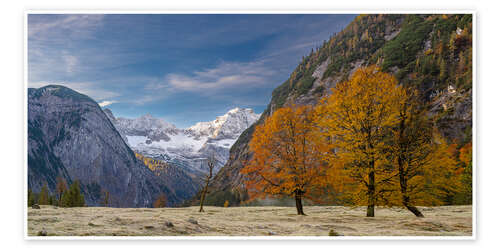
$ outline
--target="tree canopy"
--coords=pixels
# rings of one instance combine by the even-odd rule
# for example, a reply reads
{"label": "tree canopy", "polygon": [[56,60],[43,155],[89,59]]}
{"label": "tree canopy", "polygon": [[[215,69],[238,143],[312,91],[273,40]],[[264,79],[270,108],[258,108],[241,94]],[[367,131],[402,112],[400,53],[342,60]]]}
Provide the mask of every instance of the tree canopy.
{"label": "tree canopy", "polygon": [[267,118],[264,124],[257,126],[250,144],[250,149],[253,153],[252,160],[240,171],[247,176],[245,184],[249,190],[250,198],[261,196],[271,195],[290,196],[295,197],[298,214],[304,214],[302,207],[302,197],[307,194],[313,188],[320,183],[323,176],[324,170],[321,154],[323,150],[319,149],[323,146],[317,135],[317,131],[314,125],[312,108],[308,106],[293,106],[277,109],[272,116]]}

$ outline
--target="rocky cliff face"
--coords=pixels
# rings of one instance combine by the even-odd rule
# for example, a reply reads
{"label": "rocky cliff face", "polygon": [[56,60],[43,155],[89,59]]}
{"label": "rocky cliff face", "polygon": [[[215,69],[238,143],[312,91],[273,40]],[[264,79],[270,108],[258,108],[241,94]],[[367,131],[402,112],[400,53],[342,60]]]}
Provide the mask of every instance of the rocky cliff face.
{"label": "rocky cliff face", "polygon": [[133,150],[147,157],[165,161],[169,163],[180,167],[193,176],[198,176],[208,171],[206,159],[213,155],[217,161],[215,171],[218,171],[226,162],[229,157],[229,150],[242,132],[250,126],[258,119],[260,115],[255,113],[250,109],[245,109],[235,108],[212,121],[206,122],[200,122],[191,127],[184,129],[178,128],[174,125],[149,115],[145,115],[135,119],[121,118],[115,118],[110,109],[104,110],[124,139]]}
{"label": "rocky cliff face", "polygon": [[[433,117],[438,128],[449,141],[462,145],[471,141],[472,109],[472,15],[360,15],[342,31],[334,35],[319,48],[303,59],[287,80],[273,91],[272,100],[256,124],[262,123],[264,119],[280,107],[292,104],[305,105],[315,105],[322,97],[327,96],[336,84],[349,78],[358,67],[376,64],[384,71],[394,74],[401,84],[416,87],[421,95],[421,100],[429,106],[429,115]],[[232,197],[237,202],[243,200],[242,195],[245,191],[243,177],[239,172],[245,162],[251,158],[248,145],[254,129],[255,125],[244,131],[231,149],[229,159],[223,168],[218,172],[211,187],[212,192],[208,198],[221,196]]]}
{"label": "rocky cliff face", "polygon": [[155,198],[162,192],[166,193],[171,203],[181,202],[174,191],[169,188],[142,163],[136,159],[133,152],[127,145],[106,115],[100,108],[97,103],[88,97],[63,86],[50,85],[39,89],[29,89],[28,94],[28,187],[37,193],[45,182],[53,193],[55,189],[55,179],[60,175],[69,183],[78,179],[85,196],[86,203],[90,206],[98,205],[101,200],[101,194],[104,190],[109,192],[111,197],[111,205],[119,207],[150,207]]}

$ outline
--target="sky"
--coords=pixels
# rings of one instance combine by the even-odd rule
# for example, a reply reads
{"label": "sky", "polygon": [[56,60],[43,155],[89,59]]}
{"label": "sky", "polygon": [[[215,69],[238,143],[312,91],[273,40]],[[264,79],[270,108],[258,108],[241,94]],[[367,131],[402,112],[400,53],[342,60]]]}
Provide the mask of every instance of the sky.
{"label": "sky", "polygon": [[51,84],[64,85],[93,98],[104,108],[110,108],[117,117],[135,118],[145,114],[150,114],[182,128],[188,127],[200,121],[210,121],[236,107],[253,109],[257,113],[263,112],[271,98],[272,90],[285,81],[303,57],[353,20],[355,15],[338,14],[322,15],[255,14],[241,15],[217,14],[153,14],[149,15],[129,14],[88,15],[80,14],[63,15],[29,14],[28,20],[28,87],[36,88]]}

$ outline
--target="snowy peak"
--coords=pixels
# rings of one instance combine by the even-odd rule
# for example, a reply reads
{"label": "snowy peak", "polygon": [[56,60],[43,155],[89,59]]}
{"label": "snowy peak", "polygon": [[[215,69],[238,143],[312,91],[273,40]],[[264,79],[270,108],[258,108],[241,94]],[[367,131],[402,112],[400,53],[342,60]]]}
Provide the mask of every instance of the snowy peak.
{"label": "snowy peak", "polygon": [[214,121],[206,122],[199,122],[195,125],[187,129],[189,131],[198,136],[207,136],[213,139],[235,139],[248,127],[259,119],[260,114],[255,114],[252,109],[248,108],[243,109],[235,108],[230,110],[222,116],[218,116]]}
{"label": "snowy peak", "polygon": [[110,120],[114,125],[128,145],[134,149],[134,143],[138,135],[139,136],[146,138],[148,143],[154,142],[165,141],[170,141],[171,135],[175,135],[178,133],[179,129],[174,125],[157,118],[156,118],[149,114],[144,115],[135,119],[125,118],[119,117],[115,118],[111,110],[105,109],[104,111]]}
{"label": "snowy peak", "polygon": [[235,108],[230,110],[224,115],[216,117],[215,121],[199,122],[192,126],[186,129],[181,129],[172,124],[156,118],[149,114],[144,115],[135,119],[121,118],[115,118],[109,108],[105,112],[129,146],[135,151],[146,156],[157,159],[162,159],[179,165],[186,166],[188,170],[205,172],[205,165],[204,161],[210,156],[215,156],[217,160],[216,171],[225,164],[229,156],[229,150],[241,134],[246,129],[259,119],[260,114],[255,114],[252,109],[246,108]]}

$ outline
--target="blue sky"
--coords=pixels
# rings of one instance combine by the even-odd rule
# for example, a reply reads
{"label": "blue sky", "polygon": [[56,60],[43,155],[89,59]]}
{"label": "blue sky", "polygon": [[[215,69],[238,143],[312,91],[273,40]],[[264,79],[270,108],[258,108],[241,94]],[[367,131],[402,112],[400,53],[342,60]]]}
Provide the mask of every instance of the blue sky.
{"label": "blue sky", "polygon": [[132,118],[147,114],[162,118],[180,127],[187,127],[199,121],[209,121],[235,107],[252,108],[258,113],[262,112],[270,100],[272,90],[285,81],[301,59],[334,33],[340,31],[353,19],[354,15],[234,15],[221,14],[187,15],[116,15],[51,15],[29,14],[28,19],[28,87],[39,87],[51,84],[61,84],[88,95],[104,106],[111,109],[116,116]]}

